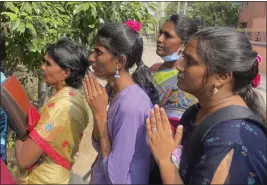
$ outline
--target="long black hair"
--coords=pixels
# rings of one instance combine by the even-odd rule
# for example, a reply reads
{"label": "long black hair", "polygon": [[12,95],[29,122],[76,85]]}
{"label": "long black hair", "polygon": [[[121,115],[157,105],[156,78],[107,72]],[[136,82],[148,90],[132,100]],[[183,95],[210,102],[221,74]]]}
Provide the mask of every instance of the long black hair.
{"label": "long black hair", "polygon": [[107,23],[99,30],[97,34],[96,39],[100,44],[109,50],[115,55],[122,55],[126,57],[126,64],[125,69],[128,70],[136,64],[137,66],[135,71],[132,75],[133,80],[147,93],[151,100],[153,104],[157,104],[159,101],[159,97],[157,92],[153,84],[152,79],[151,72],[148,67],[144,64],[142,60],[143,46],[143,40],[139,33],[135,31],[129,27],[125,24],[119,23]]}
{"label": "long black hair", "polygon": [[53,59],[62,69],[68,69],[70,70],[70,74],[66,80],[65,79],[66,84],[74,88],[80,88],[82,84],[82,80],[89,66],[89,62],[88,58],[89,54],[86,48],[86,47],[81,44],[77,43],[66,38],[61,38],[57,43],[53,44],[49,44],[46,49],[46,51],[47,55]]}
{"label": "long black hair", "polygon": [[252,45],[244,34],[245,33],[237,32],[230,28],[206,28],[197,32],[194,36],[198,43],[198,53],[203,60],[206,64],[208,71],[208,75],[212,73],[220,73],[231,72],[233,76],[234,81],[233,85],[233,89],[234,93],[240,95],[247,105],[254,113],[260,117],[266,125],[266,110],[263,98],[252,88],[251,81],[255,78],[259,71],[258,66],[258,62],[256,58],[257,52],[253,50]]}

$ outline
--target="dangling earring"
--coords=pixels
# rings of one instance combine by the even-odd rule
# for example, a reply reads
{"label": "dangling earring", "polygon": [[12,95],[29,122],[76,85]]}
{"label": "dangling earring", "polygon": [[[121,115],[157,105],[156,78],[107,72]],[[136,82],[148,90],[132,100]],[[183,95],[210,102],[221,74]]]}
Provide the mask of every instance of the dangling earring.
{"label": "dangling earring", "polygon": [[63,78],[62,82],[62,86],[65,86],[65,80]]}
{"label": "dangling earring", "polygon": [[219,91],[218,90],[215,86],[213,89],[213,94],[215,94]]}
{"label": "dangling earring", "polygon": [[114,77],[117,79],[120,78],[118,65],[116,68]]}

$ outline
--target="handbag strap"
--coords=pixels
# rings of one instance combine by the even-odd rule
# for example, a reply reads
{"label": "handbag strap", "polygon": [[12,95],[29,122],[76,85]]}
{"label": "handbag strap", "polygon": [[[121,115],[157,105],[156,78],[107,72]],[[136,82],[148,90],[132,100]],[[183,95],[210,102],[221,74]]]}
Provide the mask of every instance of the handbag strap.
{"label": "handbag strap", "polygon": [[[184,168],[186,164],[185,163],[186,161],[189,168],[190,170],[196,161],[200,152],[203,141],[205,137],[213,127],[220,123],[224,121],[231,120],[248,120],[250,121],[262,129],[265,135],[267,135],[267,128],[265,124],[263,124],[261,120],[249,109],[245,107],[237,105],[231,105],[226,107],[225,107],[218,110],[208,116],[202,121],[199,124],[193,132],[187,143],[183,153],[184,153],[183,157],[185,157],[187,161],[183,160],[182,159],[180,168]],[[189,116],[190,112],[200,107],[199,104],[194,104],[196,105],[191,106],[187,112],[184,116],[184,119],[188,114]],[[188,176],[189,173],[187,171],[187,176]],[[186,177],[186,179],[189,178],[189,177]]]}

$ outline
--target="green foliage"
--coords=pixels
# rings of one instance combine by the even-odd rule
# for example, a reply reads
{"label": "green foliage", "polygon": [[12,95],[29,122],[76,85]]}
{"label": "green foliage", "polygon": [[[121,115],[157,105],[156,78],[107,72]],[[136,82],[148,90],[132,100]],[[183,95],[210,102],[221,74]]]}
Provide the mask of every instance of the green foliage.
{"label": "green foliage", "polygon": [[181,13],[181,15],[184,7],[184,2],[178,2],[172,1],[174,2],[169,2],[166,7],[164,11],[165,11],[165,15],[166,15],[165,19],[169,18],[172,14],[177,13]]}
{"label": "green foliage", "polygon": [[[188,4],[186,8],[187,15],[193,18],[202,26],[236,26],[238,19],[239,7],[239,3],[231,2],[221,2],[223,1],[217,2],[212,2],[214,1],[206,2],[201,1],[197,2],[190,2],[190,1],[186,3]],[[185,6],[185,2],[171,2],[166,6],[165,11],[166,17],[168,17],[172,14],[175,13],[179,13],[183,14]]]}
{"label": "green foliage", "polygon": [[189,7],[188,10],[188,14],[194,18],[194,19],[199,20],[202,22],[203,26],[229,26],[234,27],[237,25],[238,21],[239,7],[239,3],[231,2],[230,1],[226,2],[221,1],[219,2],[214,2],[210,1],[212,2],[191,2]]}
{"label": "green foliage", "polygon": [[4,64],[5,68],[8,72],[13,72],[20,69],[20,63],[27,68],[23,70],[31,72],[36,76],[38,75],[39,69],[45,49],[45,47],[48,43],[52,43],[62,37],[68,37],[72,39],[83,43],[89,47],[93,44],[92,41],[102,23],[113,22],[122,22],[131,18],[142,22],[144,31],[152,29],[157,22],[152,14],[156,9],[156,4],[152,3],[136,2],[64,2],[60,1],[58,2],[0,2],[0,31],[5,33],[7,44],[7,57]]}

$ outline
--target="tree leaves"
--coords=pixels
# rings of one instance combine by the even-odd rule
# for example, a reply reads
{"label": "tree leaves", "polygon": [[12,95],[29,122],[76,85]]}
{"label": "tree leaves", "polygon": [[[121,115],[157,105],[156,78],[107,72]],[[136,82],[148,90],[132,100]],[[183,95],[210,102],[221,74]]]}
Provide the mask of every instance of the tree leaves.
{"label": "tree leaves", "polygon": [[28,68],[31,72],[38,70],[41,64],[41,58],[45,51],[46,44],[55,42],[61,37],[66,36],[74,40],[82,42],[89,47],[94,43],[92,41],[95,36],[99,28],[101,23],[106,22],[126,21],[128,19],[133,19],[141,21],[143,25],[146,29],[154,29],[152,25],[156,23],[155,18],[151,13],[155,4],[147,2],[66,2],[61,1],[55,2],[28,2],[4,2],[4,11],[0,14],[1,24],[5,27],[1,30],[5,31],[7,46],[7,57],[5,61],[5,68],[11,72],[16,71],[16,67],[18,64],[22,64]]}
{"label": "tree leaves", "polygon": [[7,9],[9,9],[16,14],[20,11],[19,10],[13,3],[14,2],[6,2],[5,4]]}
{"label": "tree leaves", "polygon": [[11,21],[11,30],[13,31],[18,28],[18,27],[20,23],[20,19],[19,18],[14,21]]}
{"label": "tree leaves", "polygon": [[24,22],[20,21],[19,25],[17,29],[17,30],[20,34],[19,35],[22,33],[24,33],[26,26]]}
{"label": "tree leaves", "polygon": [[[187,10],[187,15],[191,17],[197,21],[199,23],[200,27],[207,26],[234,26],[237,24],[238,16],[238,11],[239,7],[238,3],[230,2],[211,2],[213,1],[205,2],[195,2],[189,1],[191,2],[186,2],[188,3]],[[171,15],[175,13],[183,13],[185,6],[184,7],[185,2],[170,2],[165,9],[166,17],[164,17],[164,19],[168,18]]]}
{"label": "tree leaves", "polygon": [[198,19],[201,19],[203,26],[234,26],[237,24],[238,20],[238,16],[239,4],[232,2],[191,2],[189,6],[191,6],[191,7],[188,12],[189,15]]}
{"label": "tree leaves", "polygon": [[29,29],[31,34],[33,37],[37,37],[37,33],[33,25],[31,24],[33,23],[27,22],[26,23],[26,28],[28,28]]}
{"label": "tree leaves", "polygon": [[37,3],[33,2],[32,1],[32,6],[33,10],[37,13],[35,14],[39,14],[40,13],[40,9],[38,7]]}
{"label": "tree leaves", "polygon": [[17,19],[17,15],[13,13],[9,12],[2,12],[1,15],[7,15],[10,19],[10,21],[13,21]]}

